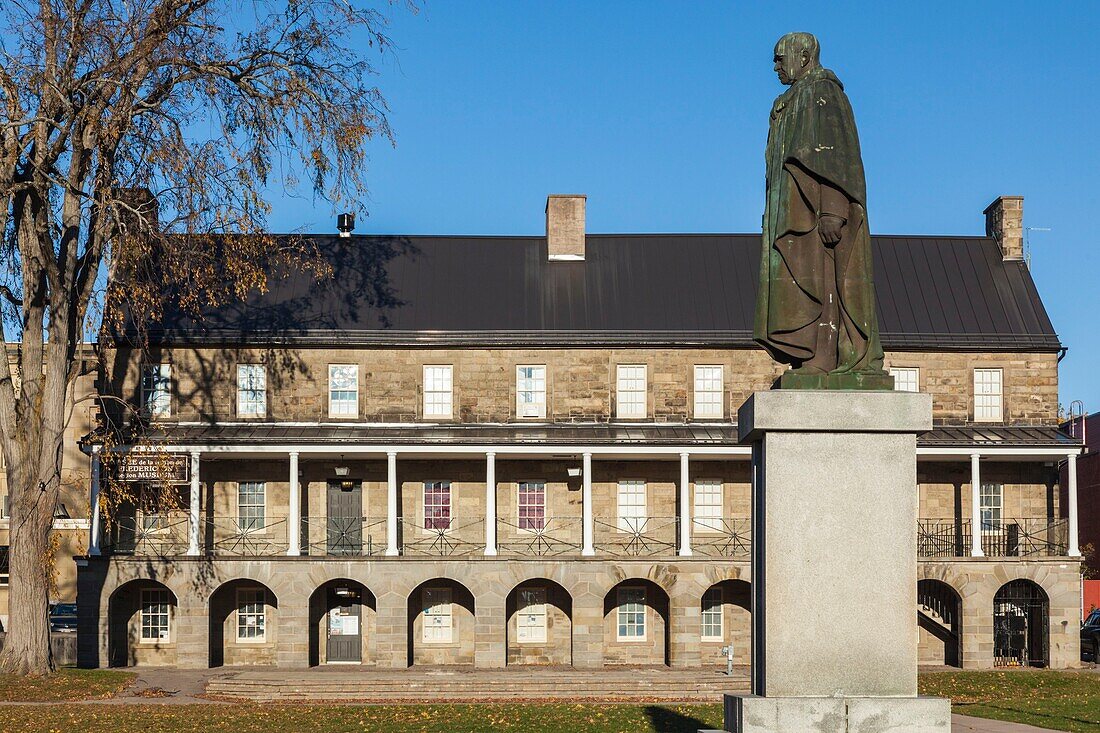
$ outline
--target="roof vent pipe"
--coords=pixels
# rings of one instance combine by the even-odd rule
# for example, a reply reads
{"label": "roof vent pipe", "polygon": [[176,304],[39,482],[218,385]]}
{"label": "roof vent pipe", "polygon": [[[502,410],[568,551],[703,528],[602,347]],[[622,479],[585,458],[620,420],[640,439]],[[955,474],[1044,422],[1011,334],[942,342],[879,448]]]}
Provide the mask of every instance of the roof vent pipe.
{"label": "roof vent pipe", "polygon": [[355,217],[354,213],[343,213],[338,215],[337,220],[337,228],[339,232],[339,236],[343,238],[350,237],[355,228]]}

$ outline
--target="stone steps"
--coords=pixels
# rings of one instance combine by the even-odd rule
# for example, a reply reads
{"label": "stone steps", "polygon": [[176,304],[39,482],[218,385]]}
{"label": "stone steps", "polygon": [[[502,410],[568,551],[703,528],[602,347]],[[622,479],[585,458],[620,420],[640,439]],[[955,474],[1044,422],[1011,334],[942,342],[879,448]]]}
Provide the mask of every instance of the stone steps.
{"label": "stone steps", "polygon": [[324,701],[351,702],[422,702],[426,699],[436,702],[543,700],[649,700],[718,701],[722,693],[747,690],[748,674],[742,667],[732,677],[710,670],[655,670],[561,671],[500,671],[440,673],[379,671],[367,670],[356,673],[310,670],[295,674],[289,673],[246,671],[234,672],[211,679],[205,690],[209,696],[264,702],[301,702]]}

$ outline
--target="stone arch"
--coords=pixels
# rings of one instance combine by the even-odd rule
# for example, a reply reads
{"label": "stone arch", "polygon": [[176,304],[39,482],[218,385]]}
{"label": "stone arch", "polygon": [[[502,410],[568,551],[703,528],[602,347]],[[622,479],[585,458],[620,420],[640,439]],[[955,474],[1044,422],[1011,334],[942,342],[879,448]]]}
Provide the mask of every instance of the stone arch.
{"label": "stone arch", "polygon": [[437,577],[423,581],[410,592],[407,602],[408,666],[423,665],[473,665],[475,653],[475,597],[464,584],[454,579]]}
{"label": "stone arch", "polygon": [[735,664],[746,665],[751,662],[751,586],[748,581],[740,579],[726,579],[715,582],[698,595],[701,613],[700,644],[701,658],[704,665],[714,664],[725,668],[727,658],[720,653],[723,646],[732,645]]}
{"label": "stone arch", "polygon": [[604,663],[608,665],[668,665],[670,661],[670,595],[662,586],[647,578],[627,578],[614,585],[604,596]]}
{"label": "stone arch", "polygon": [[557,581],[535,576],[517,583],[510,591],[506,600],[506,665],[572,665],[572,622],[573,600],[569,591]]}
{"label": "stone arch", "polygon": [[917,588],[918,654],[918,663],[961,667],[962,611],[962,597],[953,586],[942,580],[926,578],[918,581]]}
{"label": "stone arch", "polygon": [[163,583],[155,580],[139,578],[124,583],[113,591],[107,601],[108,639],[108,662],[110,666],[120,667],[143,665],[175,665],[177,657],[176,617],[178,613],[177,595]]}
{"label": "stone arch", "polygon": [[1037,581],[1025,578],[1017,578],[1002,585],[994,595],[993,608],[994,665],[1000,667],[1048,667],[1050,663],[1049,646],[1050,605],[1048,594]]}
{"label": "stone arch", "polygon": [[309,665],[314,666],[329,663],[350,663],[375,664],[377,599],[366,585],[358,581],[346,578],[331,578],[318,585],[311,594],[309,600]]}
{"label": "stone arch", "polygon": [[208,659],[211,668],[227,665],[276,665],[278,598],[267,584],[248,578],[236,578],[222,583],[210,594],[207,607],[209,624]]}

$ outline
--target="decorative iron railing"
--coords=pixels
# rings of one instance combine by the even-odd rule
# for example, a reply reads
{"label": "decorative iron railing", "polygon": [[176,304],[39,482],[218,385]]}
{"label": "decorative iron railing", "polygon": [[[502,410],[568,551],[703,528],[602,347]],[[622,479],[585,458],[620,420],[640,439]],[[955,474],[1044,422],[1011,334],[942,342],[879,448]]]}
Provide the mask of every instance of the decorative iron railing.
{"label": "decorative iron railing", "polygon": [[[991,557],[1065,556],[1068,550],[1068,521],[1064,519],[1040,518],[1024,518],[1020,519],[1006,519],[997,524],[987,524],[981,531],[981,545],[984,555]],[[918,557],[930,558],[965,557],[971,555],[972,523],[968,520],[923,520],[918,521]]]}
{"label": "decorative iron railing", "polygon": [[300,546],[303,554],[314,556],[376,556],[383,555],[387,547],[387,518],[339,517],[302,517]]}
{"label": "decorative iron railing", "polygon": [[287,521],[283,519],[270,520],[260,519],[216,518],[207,522],[207,554],[237,557],[252,557],[285,555],[288,547]]}
{"label": "decorative iron railing", "polygon": [[498,555],[518,557],[543,557],[579,555],[582,549],[582,517],[549,516],[541,518],[525,518],[520,522],[498,519],[497,526],[497,545]]}
{"label": "decorative iron railing", "polygon": [[676,517],[621,517],[614,519],[594,518],[594,548],[597,554],[612,557],[638,557],[671,556],[676,554],[679,522]]}
{"label": "decorative iron railing", "polygon": [[752,526],[750,518],[701,518],[693,518],[691,543],[693,554],[714,557],[747,559],[751,557],[752,541]]}
{"label": "decorative iron railing", "polygon": [[109,530],[103,540],[103,549],[113,554],[164,557],[185,554],[188,548],[190,523],[187,515],[170,514],[129,517],[117,517],[109,525]]}
{"label": "decorative iron railing", "polygon": [[463,556],[484,554],[485,545],[484,518],[468,519],[456,517],[434,518],[414,520],[407,518],[401,518],[399,539],[402,555],[411,556]]}

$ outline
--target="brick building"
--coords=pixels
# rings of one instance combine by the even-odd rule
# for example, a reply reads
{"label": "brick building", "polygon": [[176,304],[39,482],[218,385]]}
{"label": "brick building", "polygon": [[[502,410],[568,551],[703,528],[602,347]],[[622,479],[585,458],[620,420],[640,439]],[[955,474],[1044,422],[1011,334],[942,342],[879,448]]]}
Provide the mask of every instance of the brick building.
{"label": "brick building", "polygon": [[[736,410],[751,392],[768,388],[781,370],[751,340],[759,235],[585,235],[583,196],[552,196],[546,204],[546,237],[314,236],[335,272],[321,285],[295,274],[244,303],[211,311],[199,324],[169,311],[143,356],[121,337],[110,345],[101,390],[146,409],[157,440],[178,460],[180,512],[123,512],[101,529],[95,516],[88,558],[79,559],[80,659],[84,666],[354,663],[379,667],[667,664],[678,668],[724,664],[718,649],[732,643],[738,662],[749,663],[751,517],[749,449],[736,444]],[[1062,348],[1019,251],[1021,200],[1007,196],[989,207],[987,237],[875,237],[874,250],[883,341],[898,388],[932,393],[936,428],[918,441],[917,537],[921,660],[977,668],[1004,665],[1076,666],[1080,555],[1071,532],[1075,494],[1061,507],[1057,464],[1079,453],[1079,443],[1058,430],[1058,356]],[[103,410],[124,440],[131,427],[112,401]],[[813,591],[806,588],[805,604],[790,613],[813,613]]]}

